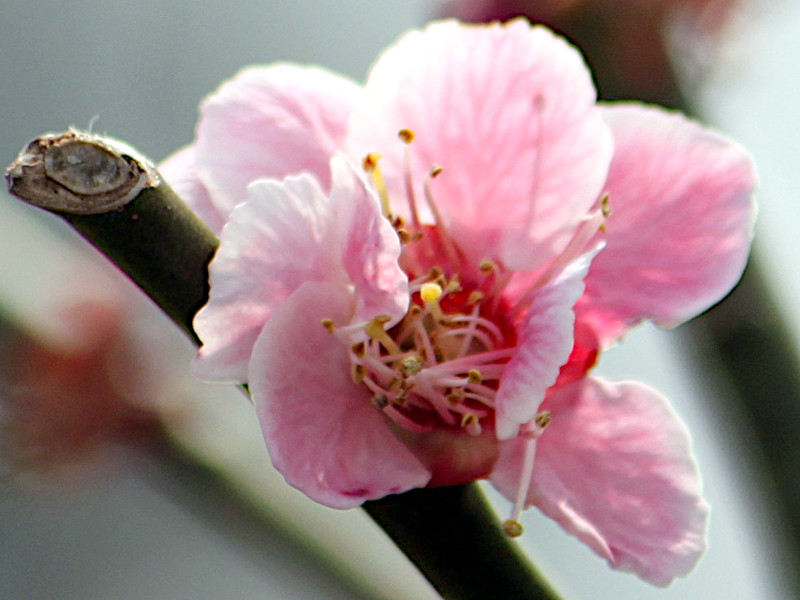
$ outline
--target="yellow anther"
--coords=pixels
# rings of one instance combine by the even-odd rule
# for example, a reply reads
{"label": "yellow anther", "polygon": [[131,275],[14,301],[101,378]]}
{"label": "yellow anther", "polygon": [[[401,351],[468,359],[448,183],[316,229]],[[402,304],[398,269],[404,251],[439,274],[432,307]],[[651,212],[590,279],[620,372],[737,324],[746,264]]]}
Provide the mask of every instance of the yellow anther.
{"label": "yellow anther", "polygon": [[364,366],[360,364],[352,364],[351,367],[351,378],[354,383],[358,384],[362,383],[366,375],[366,370]]}
{"label": "yellow anther", "polygon": [[366,343],[362,341],[352,346],[351,350],[357,358],[363,358],[366,353]]}
{"label": "yellow anther", "polygon": [[605,194],[601,200],[601,211],[604,217],[608,218],[612,213],[609,201],[609,195]]}
{"label": "yellow anther", "polygon": [[465,428],[471,426],[477,425],[479,422],[478,416],[473,413],[468,412],[463,415],[461,421],[461,427]]}
{"label": "yellow anther", "polygon": [[332,319],[328,318],[325,318],[321,320],[321,324],[327,329],[329,333],[334,333],[335,329],[335,324]]}
{"label": "yellow anther", "polygon": [[420,357],[415,355],[411,355],[402,359],[400,363],[400,373],[405,376],[410,376],[420,372],[422,369],[422,361]]}
{"label": "yellow anther", "polygon": [[604,219],[602,224],[599,226],[599,230],[605,232],[606,230],[606,222],[612,212],[609,202],[609,197],[607,193],[601,200],[601,212]]}
{"label": "yellow anther", "polygon": [[452,293],[460,291],[462,288],[460,282],[459,275],[454,275],[451,279],[446,285],[444,291],[448,293]]}
{"label": "yellow anther", "polygon": [[384,329],[384,325],[392,319],[388,316],[384,315],[379,315],[373,319],[365,326],[365,330],[368,335],[382,344],[390,354],[400,354],[401,350],[397,344],[388,334]]}
{"label": "yellow anther", "polygon": [[477,290],[473,290],[470,294],[468,298],[468,304],[472,305],[480,303],[484,298],[484,294]]}
{"label": "yellow anther", "polygon": [[377,153],[370,153],[364,158],[363,165],[366,172],[370,174],[381,202],[381,207],[383,215],[387,218],[391,220],[391,209],[388,194],[382,174],[378,163],[382,156]]}
{"label": "yellow anther", "polygon": [[518,537],[522,535],[524,531],[522,524],[518,521],[514,519],[509,519],[503,523],[502,527],[505,534],[510,537],[514,538]]}
{"label": "yellow anther", "polygon": [[429,173],[430,178],[434,178],[441,174],[442,170],[443,172],[443,168],[439,165],[433,165]]}
{"label": "yellow anther", "polygon": [[482,373],[477,369],[470,369],[467,376],[469,383],[474,384],[480,384],[482,381]]}
{"label": "yellow anther", "polygon": [[370,153],[365,156],[363,162],[363,166],[364,170],[368,173],[372,173],[378,166],[378,162],[382,156],[377,153]]}
{"label": "yellow anther", "polygon": [[547,427],[551,421],[552,416],[550,411],[545,410],[537,414],[535,418],[535,422],[537,426],[543,429]]}
{"label": "yellow anther", "polygon": [[459,404],[464,400],[465,396],[465,392],[463,388],[455,388],[449,392],[447,397],[451,405],[455,406]]}
{"label": "yellow anther", "polygon": [[408,315],[412,317],[417,317],[422,313],[422,309],[419,305],[414,304],[409,308]]}
{"label": "yellow anther", "polygon": [[397,229],[397,234],[399,239],[402,244],[407,244],[415,240],[415,236],[410,233],[404,229]]}
{"label": "yellow anther", "polygon": [[398,134],[399,137],[404,143],[409,144],[414,141],[415,135],[412,130],[404,128],[399,131]]}
{"label": "yellow anther", "polygon": [[490,273],[494,271],[496,267],[494,263],[491,260],[485,259],[480,262],[479,267],[480,272],[485,275]]}

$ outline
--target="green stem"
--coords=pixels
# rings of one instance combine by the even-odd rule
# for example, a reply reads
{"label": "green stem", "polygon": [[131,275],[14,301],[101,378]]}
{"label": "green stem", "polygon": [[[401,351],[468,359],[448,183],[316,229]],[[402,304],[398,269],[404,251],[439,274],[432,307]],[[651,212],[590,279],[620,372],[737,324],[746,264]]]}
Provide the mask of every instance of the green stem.
{"label": "green stem", "polygon": [[[124,271],[197,342],[191,323],[195,313],[207,300],[207,265],[218,243],[212,232],[182,203],[146,161],[127,148],[119,148],[109,139],[72,131],[64,134],[44,136],[28,145],[6,173],[10,193],[61,216]],[[364,508],[421,571],[446,600],[483,600],[494,597],[521,600],[555,600],[559,598],[511,540],[505,537],[475,484],[445,488],[416,490],[365,503]],[[112,194],[110,182],[119,182],[119,195]]]}

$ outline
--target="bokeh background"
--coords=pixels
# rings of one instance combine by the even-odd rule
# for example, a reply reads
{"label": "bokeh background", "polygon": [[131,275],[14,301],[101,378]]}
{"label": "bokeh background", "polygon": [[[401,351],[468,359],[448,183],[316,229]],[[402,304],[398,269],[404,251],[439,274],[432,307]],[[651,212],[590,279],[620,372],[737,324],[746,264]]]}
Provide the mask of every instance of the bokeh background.
{"label": "bokeh background", "polygon": [[[357,510],[344,513],[318,508],[284,486],[271,470],[246,400],[233,389],[189,383],[186,364],[192,350],[176,330],[172,355],[180,407],[171,411],[175,436],[228,475],[250,506],[271,516],[267,524],[243,515],[197,472],[161,462],[150,453],[118,448],[98,473],[80,472],[54,480],[11,473],[0,484],[0,598],[34,600],[275,598],[279,599],[436,597],[370,521]],[[436,11],[425,0],[324,2],[320,0],[222,2],[142,0],[134,4],[82,0],[66,3],[40,1],[6,3],[0,25],[0,163],[7,166],[26,142],[42,132],[74,125],[122,138],[158,161],[192,139],[198,101],[244,65],[285,60],[321,64],[361,81],[378,52],[406,29],[421,24]],[[569,599],[782,599],[792,596],[782,585],[779,553],[772,542],[780,526],[769,520],[763,506],[770,491],[749,451],[752,442],[746,423],[716,409],[686,363],[688,337],[644,327],[603,357],[598,371],[609,377],[642,379],[670,397],[692,431],[712,512],[709,552],[692,575],[661,591],[631,576],[610,571],[602,560],[532,510],[526,514],[524,545]],[[800,83],[800,5],[776,2],[732,27],[716,65],[692,84],[692,95],[707,121],[737,138],[754,153],[763,180],[758,237],[768,275],[795,341],[800,343],[800,297],[798,175],[800,127],[796,106]],[[7,323],[24,323],[32,332],[46,315],[58,271],[86,261],[80,241],[55,220],[0,194],[0,312]],[[505,501],[495,498],[500,513],[509,511]]]}

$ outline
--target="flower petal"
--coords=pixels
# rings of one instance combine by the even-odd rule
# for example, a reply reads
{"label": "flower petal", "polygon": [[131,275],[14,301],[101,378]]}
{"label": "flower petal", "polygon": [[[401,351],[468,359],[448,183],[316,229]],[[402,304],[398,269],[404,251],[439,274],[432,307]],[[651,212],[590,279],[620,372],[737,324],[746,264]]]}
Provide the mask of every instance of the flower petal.
{"label": "flower petal", "polygon": [[258,180],[248,188],[249,200],[235,209],[223,231],[220,247],[209,267],[210,293],[209,303],[195,316],[194,327],[203,344],[194,363],[194,373],[203,379],[245,381],[248,360],[256,339],[275,308],[307,281],[325,281],[353,288],[356,316],[365,321],[383,313],[399,320],[408,305],[407,278],[397,264],[400,251],[399,240],[386,219],[381,216],[379,202],[343,157],[335,157],[330,164],[334,178],[329,198],[312,176],[306,174],[280,181]]}
{"label": "flower petal", "polygon": [[[688,432],[666,401],[653,390],[637,382],[610,383],[594,378],[586,379],[552,390],[542,408],[552,412],[552,421],[537,442],[533,480],[527,499],[606,559],[614,569],[632,571],[656,586],[665,586],[674,578],[689,573],[705,550],[708,507],[701,495],[700,476],[691,452]],[[506,496],[515,497],[524,440],[518,439],[504,444],[492,480]]]}
{"label": "flower petal", "polygon": [[652,319],[662,326],[674,326],[699,313],[718,300],[736,284],[745,265],[750,245],[755,208],[752,196],[756,178],[750,158],[744,149],[720,135],[705,129],[681,116],[658,108],[630,104],[604,108],[604,114],[615,135],[616,151],[607,183],[611,213],[607,223],[608,245],[594,261],[586,281],[586,294],[577,307],[579,319],[590,324],[607,347],[630,327],[643,319]]}
{"label": "flower petal", "polygon": [[196,167],[196,150],[194,146],[188,146],[174,153],[159,165],[159,172],[168,184],[177,194],[200,218],[215,234],[219,235],[225,222],[226,215],[222,214],[212,202],[208,192],[200,181]]}
{"label": "flower petal", "polygon": [[496,426],[498,439],[505,440],[516,435],[519,427],[535,417],[549,387],[554,384],[562,366],[567,362],[574,344],[574,319],[573,306],[584,290],[583,281],[595,251],[584,255],[569,265],[559,276],[531,294],[528,307],[518,332],[517,351],[506,367],[496,397]]}
{"label": "flower petal", "polygon": [[203,103],[197,132],[196,149],[197,168],[202,181],[220,212],[226,216],[239,203],[246,199],[246,187],[258,178],[281,178],[302,172],[315,174],[326,190],[329,184],[329,161],[334,152],[341,147],[351,107],[360,89],[354,82],[319,68],[279,64],[267,67],[252,67],[243,70]]}
{"label": "flower petal", "polygon": [[426,485],[431,475],[392,433],[385,418],[370,402],[370,392],[351,380],[348,350],[338,337],[327,332],[320,322],[325,318],[344,323],[349,321],[352,301],[346,289],[327,283],[306,283],[276,309],[254,347],[248,380],[272,462],[289,483],[316,501],[335,508],[350,508],[368,500]]}
{"label": "flower petal", "polygon": [[417,181],[417,198],[423,198],[420,182],[435,163],[444,169],[431,184],[436,203],[454,237],[473,262],[486,258],[500,261],[513,270],[534,270],[550,261],[564,246],[600,193],[612,155],[612,137],[595,106],[596,93],[580,53],[547,30],[519,20],[503,25],[471,27],[450,21],[433,24],[423,30],[407,34],[377,60],[353,115],[346,149],[355,158],[377,150],[384,158],[384,173],[394,201],[403,197],[404,145],[396,139],[400,128],[410,128],[417,135],[410,147],[411,167]]}

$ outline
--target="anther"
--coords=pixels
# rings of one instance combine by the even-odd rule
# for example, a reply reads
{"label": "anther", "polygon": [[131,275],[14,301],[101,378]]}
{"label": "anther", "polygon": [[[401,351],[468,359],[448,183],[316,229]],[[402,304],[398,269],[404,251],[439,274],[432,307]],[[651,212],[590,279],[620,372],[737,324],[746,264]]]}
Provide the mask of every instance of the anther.
{"label": "anther", "polygon": [[438,176],[442,173],[443,169],[444,168],[439,165],[433,165],[430,171],[429,172],[429,177],[434,178]]}
{"label": "anther", "polygon": [[451,405],[455,406],[461,403],[465,398],[465,392],[463,388],[455,388],[450,391],[447,396],[448,400]]}
{"label": "anther", "polygon": [[470,293],[467,302],[470,305],[474,305],[480,303],[484,298],[484,294],[477,290],[475,290]]}
{"label": "anther", "polygon": [[485,259],[480,262],[479,267],[480,272],[485,275],[490,273],[495,270],[495,264],[491,260]]}
{"label": "anther", "polygon": [[389,403],[387,396],[383,394],[379,394],[372,397],[371,401],[374,406],[381,409],[385,408]]}
{"label": "anther", "polygon": [[414,140],[415,136],[414,132],[410,129],[404,128],[399,131],[398,134],[399,137],[404,143],[409,144]]}
{"label": "anther", "polygon": [[381,202],[382,213],[387,218],[391,220],[391,209],[388,194],[382,174],[378,164],[381,155],[377,153],[368,153],[363,162],[363,167],[367,173],[371,175],[372,179]]}
{"label": "anther", "polygon": [[514,538],[518,537],[522,535],[524,531],[522,524],[518,521],[514,519],[509,519],[504,522],[502,526],[504,533],[508,536]]}
{"label": "anther", "polygon": [[358,384],[362,383],[366,375],[366,370],[364,366],[360,364],[352,364],[351,367],[351,378],[354,383]]}
{"label": "anther", "polygon": [[536,415],[535,420],[536,425],[542,429],[542,430],[546,428],[549,424],[551,422],[552,416],[550,411],[545,410],[541,412]]}
{"label": "anther", "polygon": [[481,428],[478,416],[473,413],[469,412],[464,414],[462,418],[460,423],[461,427],[467,429],[471,435],[479,435],[481,432]]}
{"label": "anther", "polygon": [[420,372],[422,369],[422,362],[420,357],[415,355],[404,357],[400,362],[400,373],[405,376],[410,376]]}
{"label": "anther", "polygon": [[446,285],[444,291],[447,293],[452,293],[460,291],[462,288],[459,277],[456,273]]}
{"label": "anther", "polygon": [[483,378],[482,373],[477,369],[470,369],[467,376],[469,383],[474,384],[480,384]]}
{"label": "anther", "polygon": [[366,343],[362,341],[355,344],[351,347],[351,349],[354,355],[359,358],[363,358],[366,353]]}
{"label": "anther", "polygon": [[327,329],[329,333],[334,333],[335,329],[335,324],[332,319],[328,318],[325,318],[321,320],[321,324]]}
{"label": "anther", "polygon": [[384,325],[392,319],[388,316],[384,315],[379,315],[365,325],[365,330],[368,335],[382,344],[390,354],[400,354],[401,350],[397,344],[388,334],[384,329]]}

